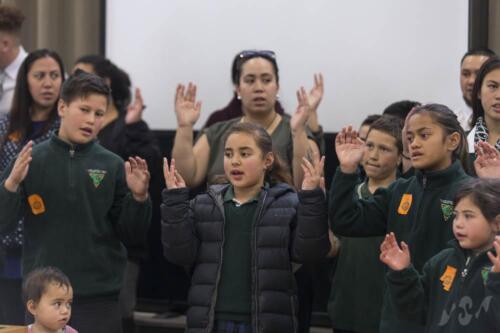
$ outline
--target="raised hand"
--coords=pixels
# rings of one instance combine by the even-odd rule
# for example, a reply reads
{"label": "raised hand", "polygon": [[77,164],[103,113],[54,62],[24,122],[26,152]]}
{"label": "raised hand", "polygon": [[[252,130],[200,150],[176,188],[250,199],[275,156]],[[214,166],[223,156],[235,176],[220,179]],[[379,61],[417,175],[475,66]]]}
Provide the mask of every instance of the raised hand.
{"label": "raised hand", "polygon": [[180,84],[177,86],[175,98],[175,111],[179,128],[180,127],[192,127],[200,117],[201,106],[201,102],[196,100],[196,92],[197,88],[195,84],[189,83],[187,89],[186,89],[184,85]]}
{"label": "raised hand", "polygon": [[314,152],[312,159],[312,164],[307,158],[303,157],[302,167],[304,174],[302,185],[302,190],[313,190],[321,185],[321,179],[323,175],[325,157],[323,155],[320,159],[318,152]]}
{"label": "raised hand", "polygon": [[164,158],[163,165],[163,172],[167,189],[170,189],[185,188],[186,186],[185,182],[179,172],[176,170],[175,165],[175,159],[171,159],[171,161],[170,166],[169,166],[167,158]]}
{"label": "raised hand", "polygon": [[335,141],[335,147],[337,156],[339,160],[341,170],[345,173],[352,173],[356,172],[358,166],[362,159],[364,151],[364,143],[358,136],[357,132],[351,128],[353,126],[348,126],[343,128],[341,132],[337,134]]}
{"label": "raised hand", "polygon": [[380,247],[381,251],[380,260],[387,265],[393,270],[399,271],[409,267],[410,263],[410,254],[408,246],[405,242],[401,242],[401,248],[398,246],[395,235],[391,232],[390,234],[387,234],[383,242]]}
{"label": "raised hand", "polygon": [[148,192],[150,177],[150,175],[146,161],[136,156],[137,157],[129,157],[129,160],[125,162],[125,167],[126,179],[127,185],[131,192],[135,200],[141,202],[147,200],[148,196]]}
{"label": "raised hand", "polygon": [[496,236],[493,245],[495,249],[496,253],[496,257],[491,251],[486,252],[489,258],[492,263],[492,267],[491,271],[495,273],[500,273],[500,236]]}
{"label": "raised hand", "polygon": [[475,145],[475,149],[477,157],[474,163],[475,170],[477,175],[481,178],[500,178],[500,152],[498,152],[496,148],[487,142],[481,141]]}
{"label": "raised hand", "polygon": [[128,106],[127,111],[125,118],[125,123],[128,124],[132,124],[138,122],[142,119],[142,115],[144,108],[144,103],[140,88],[136,88],[135,91],[135,95],[134,102]]}
{"label": "raised hand", "polygon": [[297,108],[295,112],[292,116],[290,121],[290,125],[293,133],[305,129],[305,125],[309,117],[310,111],[310,107],[305,89],[302,86],[297,92],[297,96],[298,104]]}
{"label": "raised hand", "polygon": [[26,178],[32,158],[31,154],[32,154],[33,141],[29,141],[22,149],[19,154],[14,163],[14,165],[4,185],[7,190],[11,192],[16,192],[18,188],[22,181]]}
{"label": "raised hand", "polygon": [[323,97],[324,91],[323,77],[321,73],[317,74],[314,74],[314,85],[312,89],[310,91],[308,95],[308,100],[311,110],[311,112],[316,112],[319,105]]}

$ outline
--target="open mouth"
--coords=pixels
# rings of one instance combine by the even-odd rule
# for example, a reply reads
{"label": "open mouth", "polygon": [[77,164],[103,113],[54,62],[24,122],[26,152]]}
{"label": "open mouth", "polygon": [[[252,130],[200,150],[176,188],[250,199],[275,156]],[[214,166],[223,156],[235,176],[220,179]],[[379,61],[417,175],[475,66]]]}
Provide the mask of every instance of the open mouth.
{"label": "open mouth", "polygon": [[93,131],[92,130],[91,128],[81,128],[80,130],[85,134],[83,135],[90,136],[91,136]]}

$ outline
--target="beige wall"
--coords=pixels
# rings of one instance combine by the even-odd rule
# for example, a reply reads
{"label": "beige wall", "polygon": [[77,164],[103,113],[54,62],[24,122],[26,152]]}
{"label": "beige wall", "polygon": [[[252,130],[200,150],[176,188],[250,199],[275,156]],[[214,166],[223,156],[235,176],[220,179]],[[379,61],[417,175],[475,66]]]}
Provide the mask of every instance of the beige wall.
{"label": "beige wall", "polygon": [[500,54],[500,0],[489,0],[489,27],[488,36],[489,42],[488,40],[489,47],[493,50],[498,54]]}
{"label": "beige wall", "polygon": [[68,72],[75,61],[79,56],[86,54],[95,54],[100,52],[101,16],[101,0],[4,0],[0,3],[13,5],[21,9],[26,17],[22,31],[22,42],[25,48],[30,51],[40,48],[48,48],[57,51],[61,56]]}

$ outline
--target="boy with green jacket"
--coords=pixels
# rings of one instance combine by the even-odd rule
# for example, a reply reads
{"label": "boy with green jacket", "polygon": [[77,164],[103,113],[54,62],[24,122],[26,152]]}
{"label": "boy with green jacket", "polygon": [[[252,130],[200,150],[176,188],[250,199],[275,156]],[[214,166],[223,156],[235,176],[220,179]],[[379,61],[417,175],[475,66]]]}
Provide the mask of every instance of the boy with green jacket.
{"label": "boy with green jacket", "polygon": [[25,219],[25,240],[23,252],[23,276],[38,267],[51,266],[57,267],[68,275],[74,288],[73,312],[70,324],[80,332],[121,332],[121,322],[118,299],[126,262],[125,244],[132,245],[144,242],[150,221],[151,205],[148,194],[149,174],[146,162],[139,158],[131,158],[124,164],[121,158],[100,146],[95,139],[101,127],[108,104],[110,90],[102,79],[92,74],[81,73],[69,78],[63,85],[58,108],[61,124],[58,133],[46,141],[34,147],[32,142],[27,143],[15,161],[4,172],[0,186],[0,230],[17,221],[21,214]]}

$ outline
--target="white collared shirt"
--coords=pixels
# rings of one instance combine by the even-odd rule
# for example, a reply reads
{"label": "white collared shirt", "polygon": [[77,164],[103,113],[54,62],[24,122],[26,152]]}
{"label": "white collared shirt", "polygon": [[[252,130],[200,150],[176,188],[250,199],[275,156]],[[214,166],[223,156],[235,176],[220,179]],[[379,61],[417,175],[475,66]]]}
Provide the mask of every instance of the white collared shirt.
{"label": "white collared shirt", "polygon": [[459,106],[458,106],[454,109],[453,110],[456,115],[458,120],[464,131],[467,131],[471,129],[469,122],[472,116],[472,110],[463,100],[463,103]]}
{"label": "white collared shirt", "polygon": [[17,56],[12,63],[7,66],[4,71],[5,72],[5,76],[3,84],[3,94],[0,100],[0,116],[9,113],[10,111],[16,83],[17,74],[22,63],[27,56],[27,53],[21,45],[19,52]]}

